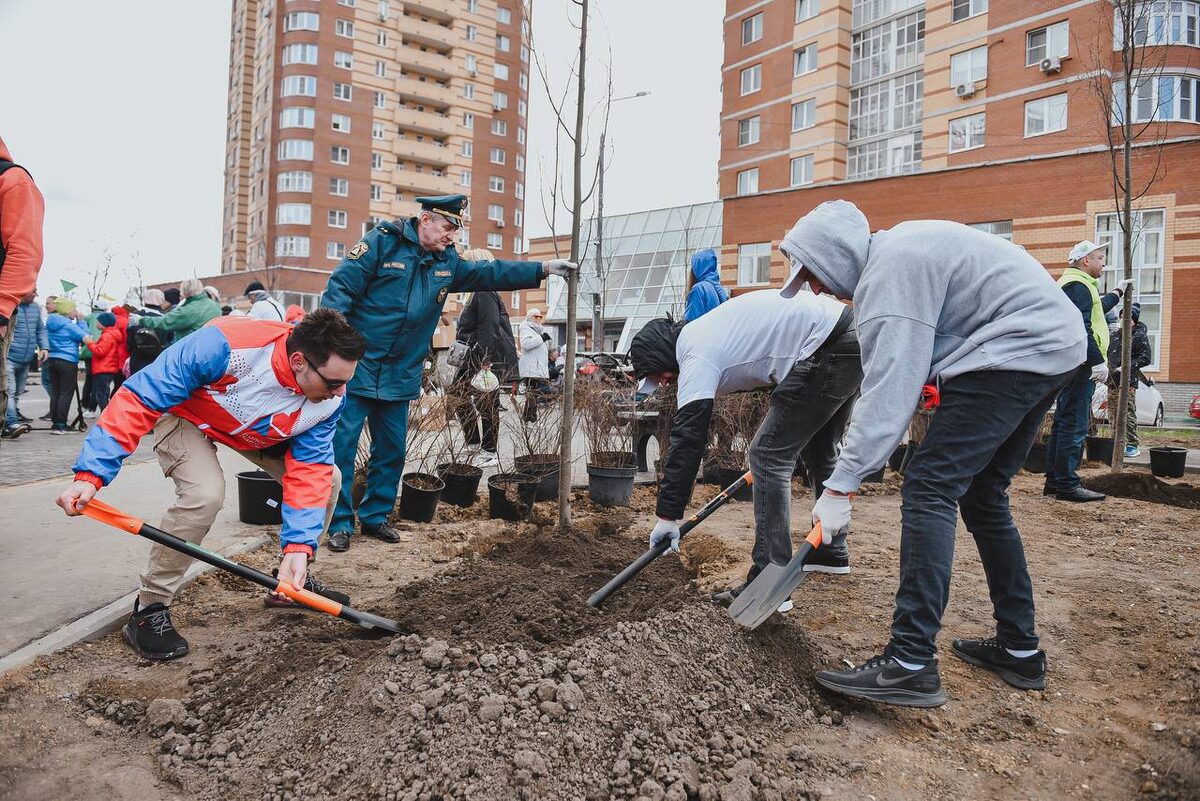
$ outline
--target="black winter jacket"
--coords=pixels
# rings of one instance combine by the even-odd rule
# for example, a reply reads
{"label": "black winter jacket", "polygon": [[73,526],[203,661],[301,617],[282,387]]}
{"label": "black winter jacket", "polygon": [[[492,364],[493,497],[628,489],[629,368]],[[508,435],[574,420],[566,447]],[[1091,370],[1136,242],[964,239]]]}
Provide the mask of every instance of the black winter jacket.
{"label": "black winter jacket", "polygon": [[512,382],[516,377],[517,357],[512,329],[508,312],[498,293],[494,291],[476,291],[459,318],[456,339],[471,346],[470,354],[458,372],[462,374],[473,375],[484,361],[492,361],[492,371],[501,383]]}

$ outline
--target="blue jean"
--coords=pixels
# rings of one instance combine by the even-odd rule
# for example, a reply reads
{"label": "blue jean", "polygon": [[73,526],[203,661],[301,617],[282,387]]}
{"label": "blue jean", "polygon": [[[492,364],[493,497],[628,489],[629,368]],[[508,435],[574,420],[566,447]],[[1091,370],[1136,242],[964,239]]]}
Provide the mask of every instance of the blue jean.
{"label": "blue jean", "polygon": [[1059,393],[1051,432],[1047,445],[1047,457],[1046,488],[1055,491],[1070,491],[1082,485],[1077,471],[1081,462],[1083,447],[1087,432],[1091,406],[1095,385],[1091,378],[1091,368],[1085,364],[1072,373],[1069,380]]}
{"label": "blue jean", "polygon": [[18,397],[24,390],[29,371],[29,363],[17,364],[10,360],[5,359],[5,374],[8,391],[5,413],[5,424],[9,427],[15,427],[19,424],[18,412],[19,414]]}
{"label": "blue jean", "polygon": [[902,523],[900,573],[889,653],[904,661],[926,663],[936,655],[935,641],[948,600],[958,512],[974,538],[988,582],[1000,643],[1012,649],[1037,649],[1032,588],[1019,533],[1009,510],[1008,487],[1028,455],[1040,424],[1056,393],[1072,375],[1044,376],[1014,370],[967,373],[941,383],[941,402],[906,471],[902,492]]}
{"label": "blue jean", "polygon": [[386,523],[394,507],[405,462],[409,401],[384,401],[348,394],[334,437],[335,462],[343,478],[336,507],[328,529],[331,533],[354,530],[355,511],[352,498],[358,444],[364,424],[368,424],[371,436],[370,459],[367,473],[366,490],[357,510],[360,524],[375,526]]}

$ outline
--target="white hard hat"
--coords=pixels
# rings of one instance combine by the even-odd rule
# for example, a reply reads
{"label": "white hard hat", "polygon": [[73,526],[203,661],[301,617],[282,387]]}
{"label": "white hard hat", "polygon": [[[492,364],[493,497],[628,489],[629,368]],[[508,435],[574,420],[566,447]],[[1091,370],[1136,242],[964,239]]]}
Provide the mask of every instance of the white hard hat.
{"label": "white hard hat", "polygon": [[1107,249],[1107,245],[1098,245],[1088,240],[1083,240],[1076,244],[1071,250],[1068,257],[1068,263],[1074,263],[1082,259],[1094,251]]}

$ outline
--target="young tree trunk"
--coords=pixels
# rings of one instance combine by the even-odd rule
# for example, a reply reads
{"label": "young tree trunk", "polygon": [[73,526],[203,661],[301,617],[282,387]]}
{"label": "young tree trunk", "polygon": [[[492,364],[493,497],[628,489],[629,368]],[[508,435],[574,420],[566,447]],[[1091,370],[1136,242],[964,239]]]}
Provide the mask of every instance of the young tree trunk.
{"label": "young tree trunk", "polygon": [[[1135,16],[1139,11],[1135,0],[1120,0],[1118,11],[1120,30],[1124,110],[1122,118],[1123,195],[1120,200],[1120,224],[1123,236],[1122,263],[1122,275],[1125,280],[1133,279],[1132,257],[1133,247],[1132,149],[1133,145],[1132,121],[1135,74],[1135,57],[1134,26]],[[1121,356],[1116,410],[1109,409],[1109,419],[1114,429],[1114,444],[1111,469],[1114,474],[1123,471],[1126,440],[1126,428],[1131,360],[1131,338],[1132,324],[1131,315],[1132,291],[1127,290],[1122,296],[1121,333]]]}

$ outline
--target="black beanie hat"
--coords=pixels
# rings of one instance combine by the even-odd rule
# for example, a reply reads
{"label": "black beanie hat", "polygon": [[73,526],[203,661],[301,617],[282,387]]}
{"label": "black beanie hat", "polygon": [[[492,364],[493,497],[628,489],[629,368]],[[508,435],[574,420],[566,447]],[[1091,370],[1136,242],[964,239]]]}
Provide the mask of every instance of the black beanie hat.
{"label": "black beanie hat", "polygon": [[632,339],[629,353],[637,377],[666,372],[678,374],[679,368],[676,353],[676,343],[684,322],[676,322],[668,318],[657,318],[647,323]]}
{"label": "black beanie hat", "polygon": [[245,288],[244,294],[248,296],[251,293],[257,291],[265,291],[265,287],[260,281],[253,281]]}
{"label": "black beanie hat", "polygon": [[181,293],[177,287],[171,287],[162,291],[168,303],[175,305],[179,304],[181,297]]}

